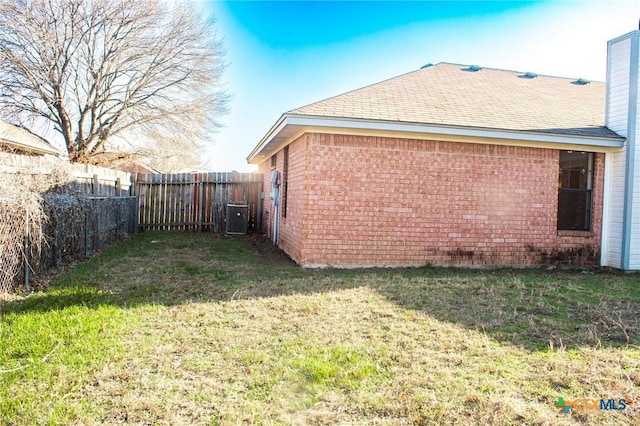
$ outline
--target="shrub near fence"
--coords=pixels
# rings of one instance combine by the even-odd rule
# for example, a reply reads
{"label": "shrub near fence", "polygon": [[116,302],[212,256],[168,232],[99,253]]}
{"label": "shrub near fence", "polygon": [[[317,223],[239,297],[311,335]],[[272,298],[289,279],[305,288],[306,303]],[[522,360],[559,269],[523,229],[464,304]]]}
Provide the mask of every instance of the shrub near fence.
{"label": "shrub near fence", "polygon": [[44,225],[44,234],[47,245],[46,249],[40,257],[39,265],[47,268],[63,266],[71,260],[89,256],[93,253],[128,235],[136,232],[137,226],[137,197],[93,197],[65,195],[47,195],[43,198],[47,221]]}
{"label": "shrub near fence", "polygon": [[[31,157],[0,153],[0,293],[9,292],[22,283],[27,283],[31,275],[41,276],[51,269],[61,267],[88,256],[130,233],[137,231],[137,198],[117,195],[128,194],[129,174],[88,165],[74,165],[54,157]],[[103,194],[108,196],[96,196],[90,194]]]}
{"label": "shrub near fence", "polygon": [[92,251],[101,249],[122,238],[137,232],[138,224],[137,218],[138,210],[138,197],[125,196],[127,197],[89,197],[85,198],[85,208],[84,245],[85,255],[89,256]]}
{"label": "shrub near fence", "polygon": [[[19,215],[16,209],[9,210],[6,203],[0,203],[0,292],[8,292],[21,283],[28,284],[30,274],[41,275],[52,269],[59,268],[89,256],[93,253],[136,231],[137,227],[137,197],[87,197],[83,195],[57,194],[44,194],[42,201],[45,220],[39,224],[37,215],[25,210]],[[6,227],[11,227],[19,232],[10,232]]]}
{"label": "shrub near fence", "polygon": [[30,273],[42,274],[88,256],[94,251],[105,247],[113,241],[139,229],[162,230],[188,230],[226,232],[226,204],[242,204],[248,206],[248,230],[260,229],[263,189],[262,175],[255,173],[197,173],[136,175],[89,165],[72,164],[54,157],[25,156],[0,152],[0,293],[7,292],[24,282]]}
{"label": "shrub near fence", "polygon": [[[6,293],[13,289],[16,278],[20,275],[24,264],[23,260],[27,251],[33,256],[40,253],[40,247],[38,243],[42,241],[42,230],[40,224],[36,223],[41,217],[39,213],[39,204],[31,199],[26,199],[22,197],[13,197],[5,195],[0,198],[0,293]],[[33,236],[36,242],[30,246],[26,244],[29,240]]]}

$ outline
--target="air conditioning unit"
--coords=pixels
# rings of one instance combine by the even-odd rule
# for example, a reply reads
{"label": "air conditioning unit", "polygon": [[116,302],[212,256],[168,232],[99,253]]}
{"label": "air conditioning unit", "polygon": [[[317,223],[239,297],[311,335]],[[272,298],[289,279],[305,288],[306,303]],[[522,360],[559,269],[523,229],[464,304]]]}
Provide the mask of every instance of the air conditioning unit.
{"label": "air conditioning unit", "polygon": [[227,204],[226,209],[226,234],[237,235],[242,235],[246,234],[248,230],[249,212],[249,206],[246,204]]}

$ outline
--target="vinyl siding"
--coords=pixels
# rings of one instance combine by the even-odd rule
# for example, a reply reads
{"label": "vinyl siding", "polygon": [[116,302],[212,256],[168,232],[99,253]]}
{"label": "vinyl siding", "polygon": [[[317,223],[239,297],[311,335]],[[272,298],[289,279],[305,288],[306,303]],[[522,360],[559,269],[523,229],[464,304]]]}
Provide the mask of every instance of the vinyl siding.
{"label": "vinyl siding", "polygon": [[609,93],[607,99],[608,103],[607,108],[606,126],[610,129],[623,136],[627,136],[629,90],[631,39],[626,39],[614,44],[610,45],[608,64],[609,68],[608,73],[607,89]]}
{"label": "vinyl siding", "polygon": [[[609,49],[607,91],[608,89],[606,126],[622,135],[627,136],[630,61],[631,39],[624,39],[614,44],[610,44]],[[606,266],[622,268],[622,256],[625,186],[626,162],[626,147],[621,151],[606,155],[611,155],[611,168],[609,172],[610,182],[610,198],[608,218],[609,222],[608,242],[606,246],[608,250]]]}
{"label": "vinyl siding", "polygon": [[617,268],[622,268],[622,240],[623,220],[624,204],[626,151],[623,151],[610,154],[611,158],[610,190],[609,219],[608,248],[608,256],[606,266]]}
{"label": "vinyl siding", "polygon": [[630,123],[627,137],[635,141],[635,149],[634,162],[635,166],[632,203],[633,201],[631,235],[629,256],[629,270],[640,270],[640,147],[638,146],[640,133],[640,118],[638,104],[638,87],[640,83],[638,70],[640,67],[640,56],[637,51],[638,49],[638,33],[634,33],[633,38],[635,37],[634,43],[630,44],[636,51],[635,59],[632,54],[631,59],[635,62],[631,64],[634,68],[630,74],[632,79],[637,81],[629,83],[630,91],[629,95],[630,105],[630,113],[635,116],[635,121]]}

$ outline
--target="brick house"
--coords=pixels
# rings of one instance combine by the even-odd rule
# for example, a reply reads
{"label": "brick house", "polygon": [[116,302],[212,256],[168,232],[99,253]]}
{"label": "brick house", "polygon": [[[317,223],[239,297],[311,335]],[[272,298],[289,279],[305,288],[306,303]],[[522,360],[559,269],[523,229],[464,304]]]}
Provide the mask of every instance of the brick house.
{"label": "brick house", "polygon": [[309,267],[330,266],[337,267],[435,265],[606,265],[623,269],[640,269],[640,197],[635,188],[640,189],[640,167],[634,168],[636,160],[635,138],[639,126],[637,100],[640,31],[635,31],[608,42],[607,83],[596,82],[445,63],[427,66],[407,74],[290,111],[277,121],[247,158],[266,176],[262,226],[273,240],[300,265]]}

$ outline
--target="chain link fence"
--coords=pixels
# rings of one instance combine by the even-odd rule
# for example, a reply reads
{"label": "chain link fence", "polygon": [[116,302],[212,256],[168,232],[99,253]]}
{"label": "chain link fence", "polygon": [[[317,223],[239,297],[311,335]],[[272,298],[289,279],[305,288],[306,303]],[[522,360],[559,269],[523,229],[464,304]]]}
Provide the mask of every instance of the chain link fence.
{"label": "chain link fence", "polygon": [[137,230],[138,204],[136,197],[120,196],[129,195],[130,177],[128,173],[82,164],[73,164],[55,157],[10,153],[0,151],[0,295],[14,291],[21,285],[28,285],[31,278],[35,285],[53,269],[60,268],[82,259]]}
{"label": "chain link fence", "polygon": [[42,241],[42,225],[41,202],[31,193],[27,192],[22,194],[3,195],[0,199],[0,293],[7,293],[15,287],[17,277],[27,277],[29,272],[25,265],[24,260],[39,255]]}
{"label": "chain link fence", "polygon": [[77,260],[87,258],[93,253],[137,231],[138,204],[137,197],[95,197],[82,195],[48,193],[39,198],[38,202],[25,202],[24,198],[10,197],[0,198],[0,293],[11,292],[24,283],[28,288],[32,275],[41,276],[51,270],[65,266]]}
{"label": "chain link fence", "polygon": [[101,249],[133,233],[137,232],[138,226],[138,197],[87,197],[85,200],[85,211],[84,244],[85,256],[90,256],[92,251]]}
{"label": "chain link fence", "polygon": [[20,233],[20,227],[25,221],[26,211],[21,214],[17,214],[6,207],[10,201],[6,199],[0,199],[0,293],[9,291],[13,286],[13,281],[18,272],[17,269],[20,265],[20,260],[23,256],[23,242]]}

